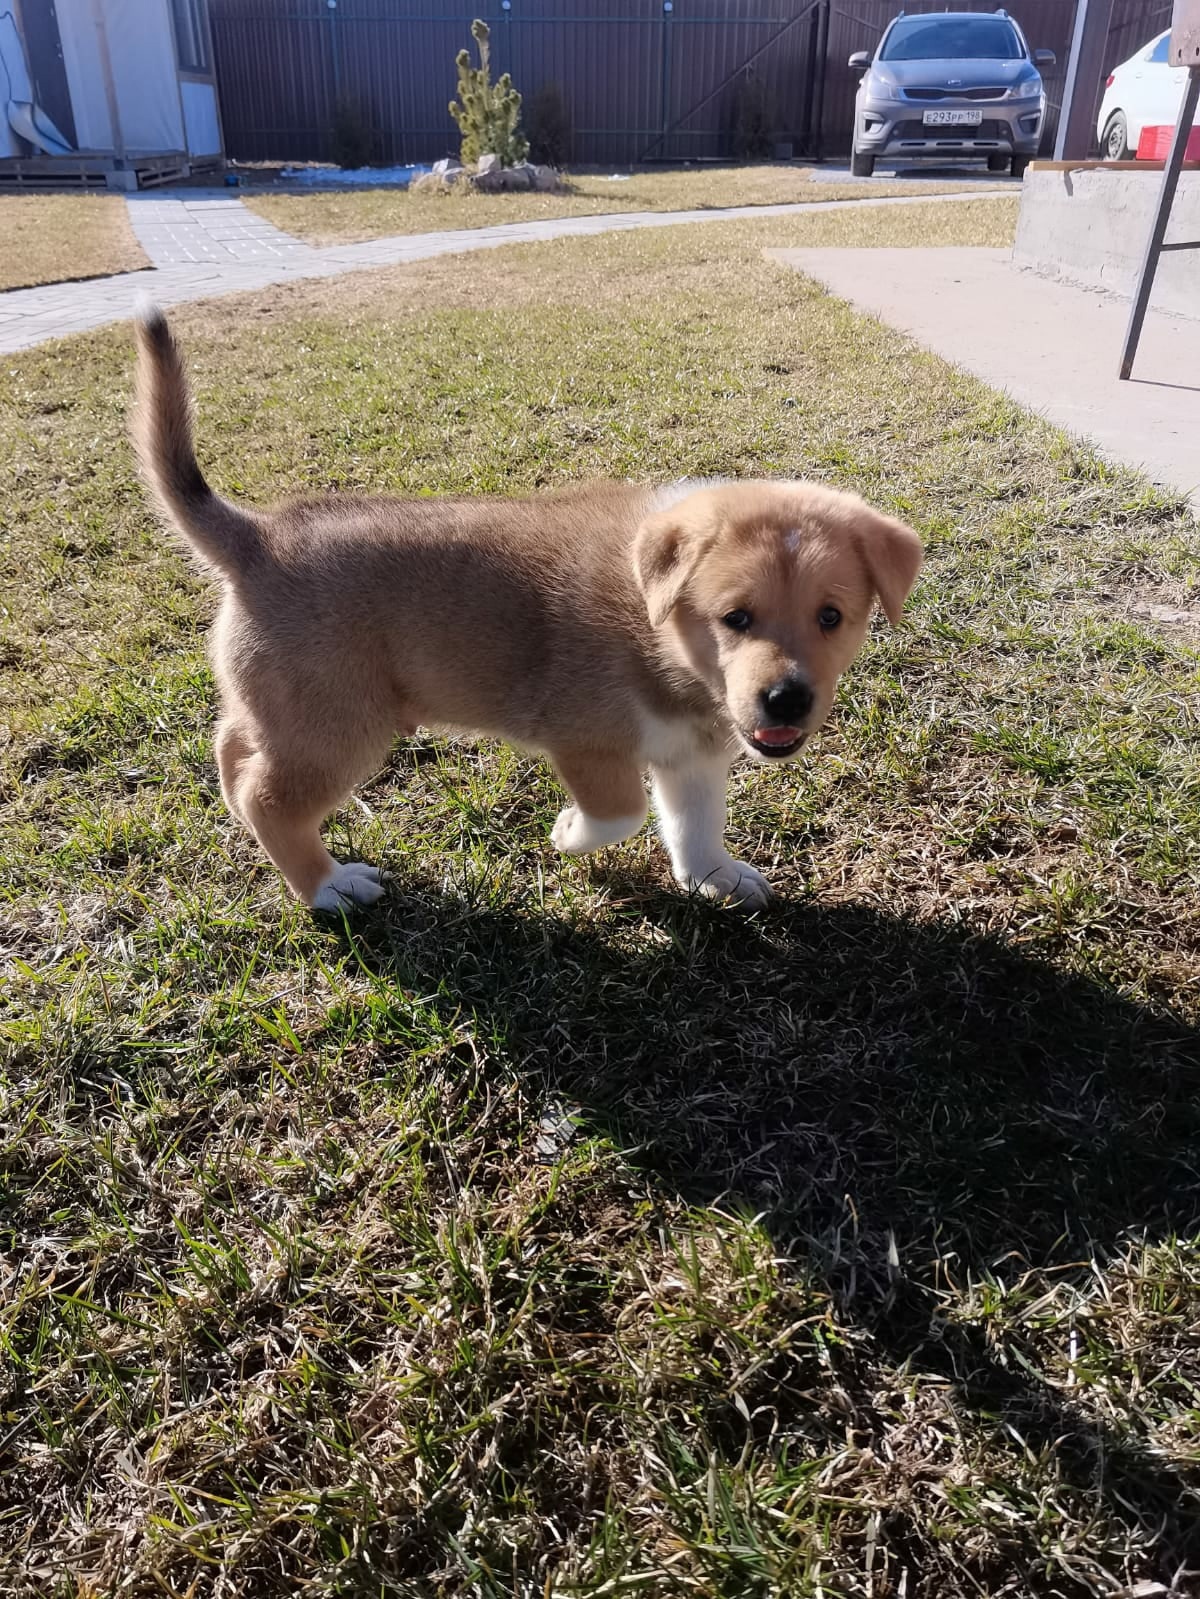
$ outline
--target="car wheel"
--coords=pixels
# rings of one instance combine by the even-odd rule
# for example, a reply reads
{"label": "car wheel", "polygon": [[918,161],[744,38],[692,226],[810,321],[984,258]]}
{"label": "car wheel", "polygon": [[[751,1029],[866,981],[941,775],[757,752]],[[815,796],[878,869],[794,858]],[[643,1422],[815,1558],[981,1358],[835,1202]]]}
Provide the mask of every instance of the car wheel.
{"label": "car wheel", "polygon": [[852,175],[860,177],[869,177],[873,175],[875,164],[875,156],[852,150],[850,167]]}
{"label": "car wheel", "polygon": [[1000,154],[990,154],[987,159],[987,167],[990,172],[1004,172],[1009,169],[1010,161],[1010,157]]}
{"label": "car wheel", "polygon": [[1123,112],[1117,110],[1109,119],[1105,127],[1101,144],[1103,159],[1110,161],[1122,161],[1132,159],[1132,154],[1128,141],[1128,128],[1126,118]]}
{"label": "car wheel", "polygon": [[1014,154],[1011,159],[1011,172],[1013,177],[1019,179],[1023,177],[1030,163],[1031,157],[1027,155],[1020,155]]}

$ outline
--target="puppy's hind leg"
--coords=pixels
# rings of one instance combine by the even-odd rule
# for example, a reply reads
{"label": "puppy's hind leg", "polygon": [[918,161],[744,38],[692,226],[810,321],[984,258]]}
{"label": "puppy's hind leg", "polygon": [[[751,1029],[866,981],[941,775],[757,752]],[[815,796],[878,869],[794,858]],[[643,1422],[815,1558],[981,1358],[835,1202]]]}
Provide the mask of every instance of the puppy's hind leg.
{"label": "puppy's hind leg", "polygon": [[576,802],[562,809],[551,832],[552,843],[566,854],[584,854],[627,839],[640,829],[647,816],[647,797],[638,766],[625,755],[560,751],[553,754],[554,766]]}
{"label": "puppy's hind leg", "polygon": [[218,726],[214,738],[214,748],[222,794],[228,809],[244,826],[248,825],[238,809],[238,792],[242,771],[246,763],[255,753],[255,745],[252,737],[233,715],[225,715]]}
{"label": "puppy's hind leg", "polygon": [[345,797],[351,785],[315,770],[284,764],[262,750],[238,756],[237,749],[245,750],[244,735],[226,735],[221,748],[223,787],[227,762],[233,773],[233,793],[227,793],[231,808],[252,832],[297,897],[315,910],[338,911],[355,904],[373,904],[385,892],[379,870],[359,862],[338,863],[324,846],[319,831],[322,821]]}

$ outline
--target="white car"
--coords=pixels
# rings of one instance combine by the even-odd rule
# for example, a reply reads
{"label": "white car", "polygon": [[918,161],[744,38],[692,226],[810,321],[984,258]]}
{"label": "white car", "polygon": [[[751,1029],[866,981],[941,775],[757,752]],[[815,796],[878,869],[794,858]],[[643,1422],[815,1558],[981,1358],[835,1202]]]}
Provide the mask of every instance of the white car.
{"label": "white car", "polygon": [[[1169,31],[1161,34],[1132,57],[1114,69],[1107,79],[1098,117],[1097,131],[1102,159],[1126,160],[1135,158],[1143,130],[1149,126],[1175,125],[1187,78],[1187,68],[1170,66],[1168,58],[1170,35]],[[1200,115],[1198,111],[1195,125],[1200,126]]]}

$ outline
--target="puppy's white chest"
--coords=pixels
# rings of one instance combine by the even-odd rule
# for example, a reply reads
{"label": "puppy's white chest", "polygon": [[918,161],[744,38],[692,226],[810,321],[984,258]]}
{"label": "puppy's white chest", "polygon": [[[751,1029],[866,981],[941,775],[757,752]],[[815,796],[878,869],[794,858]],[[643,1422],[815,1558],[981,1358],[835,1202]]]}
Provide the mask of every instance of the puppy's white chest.
{"label": "puppy's white chest", "polygon": [[663,767],[681,767],[704,758],[725,747],[726,742],[718,725],[709,727],[691,718],[665,718],[644,710],[641,714],[641,756],[643,765]]}

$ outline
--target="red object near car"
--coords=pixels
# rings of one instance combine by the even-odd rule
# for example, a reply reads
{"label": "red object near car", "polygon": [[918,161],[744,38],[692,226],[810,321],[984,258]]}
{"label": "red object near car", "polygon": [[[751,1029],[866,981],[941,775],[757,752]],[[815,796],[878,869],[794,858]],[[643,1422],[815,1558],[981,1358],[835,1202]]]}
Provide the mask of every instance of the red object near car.
{"label": "red object near car", "polygon": [[[1136,160],[1165,160],[1169,155],[1175,129],[1172,125],[1155,125],[1143,127],[1136,153]],[[1191,161],[1200,161],[1200,127],[1193,127],[1189,135],[1184,159]]]}

